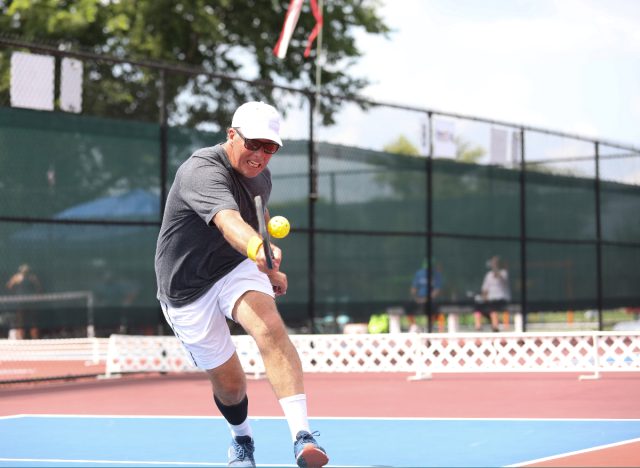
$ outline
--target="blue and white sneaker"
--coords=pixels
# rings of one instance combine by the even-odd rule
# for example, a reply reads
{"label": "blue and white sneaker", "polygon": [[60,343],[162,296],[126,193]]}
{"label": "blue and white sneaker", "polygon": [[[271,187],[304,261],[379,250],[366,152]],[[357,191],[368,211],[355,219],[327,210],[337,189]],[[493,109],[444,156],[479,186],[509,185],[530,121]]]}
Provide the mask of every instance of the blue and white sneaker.
{"label": "blue and white sneaker", "polygon": [[294,454],[298,467],[303,468],[320,468],[327,464],[329,460],[324,449],[318,445],[314,437],[320,435],[317,431],[312,434],[306,431],[299,431],[296,436],[296,440],[294,443]]}
{"label": "blue and white sneaker", "polygon": [[236,436],[232,441],[228,451],[228,455],[229,461],[228,466],[235,467],[246,467],[255,468],[256,466],[253,454],[255,449],[253,439],[249,436]]}

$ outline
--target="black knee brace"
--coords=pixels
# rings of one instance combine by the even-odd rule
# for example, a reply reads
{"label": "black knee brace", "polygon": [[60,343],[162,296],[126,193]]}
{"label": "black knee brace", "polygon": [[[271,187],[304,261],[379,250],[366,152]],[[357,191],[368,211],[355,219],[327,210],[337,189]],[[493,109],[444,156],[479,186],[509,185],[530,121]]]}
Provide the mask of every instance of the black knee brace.
{"label": "black knee brace", "polygon": [[223,416],[231,425],[238,425],[242,423],[247,419],[248,413],[248,397],[245,395],[244,399],[237,404],[228,406],[223,404],[214,393],[214,400],[216,405]]}

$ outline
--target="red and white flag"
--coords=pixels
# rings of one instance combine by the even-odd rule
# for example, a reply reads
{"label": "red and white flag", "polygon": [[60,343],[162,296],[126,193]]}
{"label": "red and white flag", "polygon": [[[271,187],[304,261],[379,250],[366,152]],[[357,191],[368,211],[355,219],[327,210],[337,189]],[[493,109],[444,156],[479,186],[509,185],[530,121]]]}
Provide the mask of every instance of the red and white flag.
{"label": "red and white flag", "polygon": [[[293,33],[297,24],[304,0],[291,0],[285,18],[284,24],[278,40],[273,50],[274,55],[281,59],[285,57]],[[308,39],[307,46],[304,53],[305,58],[310,55],[311,47],[313,42],[318,35],[322,27],[323,22],[322,13],[319,9],[317,4],[317,0],[311,0],[311,7],[316,23]]]}
{"label": "red and white flag", "polygon": [[297,23],[304,0],[291,0],[285,17],[285,21],[279,38],[273,50],[274,53],[278,58],[283,59],[286,55],[287,49],[294,30]]}
{"label": "red and white flag", "polygon": [[311,7],[313,15],[316,20],[316,23],[308,39],[307,46],[304,53],[304,57],[309,57],[310,53],[313,42],[321,31],[323,24],[323,19],[322,12],[319,8],[316,0],[311,0]]}

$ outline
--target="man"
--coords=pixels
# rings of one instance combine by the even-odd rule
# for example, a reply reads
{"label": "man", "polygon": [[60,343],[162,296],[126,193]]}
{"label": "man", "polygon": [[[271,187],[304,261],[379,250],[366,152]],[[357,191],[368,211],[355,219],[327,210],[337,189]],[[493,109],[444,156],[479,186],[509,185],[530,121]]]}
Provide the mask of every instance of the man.
{"label": "man", "polygon": [[[416,306],[414,310],[410,311],[407,315],[409,326],[409,332],[419,332],[420,330],[416,322],[416,314],[420,313],[427,301],[427,287],[429,280],[431,283],[431,298],[434,300],[439,297],[442,286],[442,274],[435,268],[432,275],[428,260],[424,259],[420,269],[415,272],[410,289],[410,295]],[[437,307],[432,303],[432,315],[437,316]]]}
{"label": "man", "polygon": [[507,269],[502,267],[500,257],[496,255],[492,257],[487,263],[489,270],[485,275],[481,288],[481,296],[482,302],[481,309],[474,313],[476,331],[480,331],[482,327],[481,320],[483,313],[488,314],[493,332],[499,332],[499,319],[498,315],[499,311],[505,311],[511,298],[508,273]]}
{"label": "man", "polygon": [[229,466],[255,467],[254,443],[248,417],[248,399],[246,393],[246,378],[230,336],[226,318],[239,323],[255,340],[264,362],[267,376],[287,418],[294,445],[294,456],[299,467],[318,468],[329,462],[325,452],[317,443],[309,428],[301,362],[275,305],[275,296],[287,294],[287,275],[280,270],[282,251],[273,244],[273,268],[268,270],[261,237],[257,234],[258,223],[253,198],[260,194],[266,206],[271,190],[271,177],[267,164],[282,145],[279,133],[281,119],[274,107],[261,102],[248,102],[237,108],[223,144],[198,150],[179,167],[169,194],[157,245],[155,265],[158,285],[158,297],[166,319],[196,365],[206,371],[212,385],[214,402],[228,423],[232,436],[229,452]]}
{"label": "man", "polygon": [[[42,293],[42,287],[39,279],[36,274],[32,272],[31,267],[27,264],[21,264],[17,272],[13,274],[6,284],[6,288],[14,295],[27,295]],[[40,334],[37,325],[37,318],[34,311],[28,307],[24,307],[20,306],[16,311],[15,316],[15,321],[10,332],[10,337],[17,339],[23,339],[25,336],[25,330],[29,330],[29,337],[32,339],[38,339]]]}

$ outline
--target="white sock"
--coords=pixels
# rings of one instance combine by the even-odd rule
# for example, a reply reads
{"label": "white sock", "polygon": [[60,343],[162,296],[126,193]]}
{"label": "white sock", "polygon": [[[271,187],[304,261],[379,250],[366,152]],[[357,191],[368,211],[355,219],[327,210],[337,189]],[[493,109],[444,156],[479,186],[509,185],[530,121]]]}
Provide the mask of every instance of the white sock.
{"label": "white sock", "polygon": [[252,431],[250,423],[248,417],[244,422],[238,425],[234,425],[227,423],[231,431],[232,437],[234,438],[237,436],[252,436]]}
{"label": "white sock", "polygon": [[295,443],[297,433],[302,430],[309,432],[311,432],[308,421],[307,412],[306,394],[299,394],[283,398],[279,400],[281,406],[288,423],[292,439]]}

